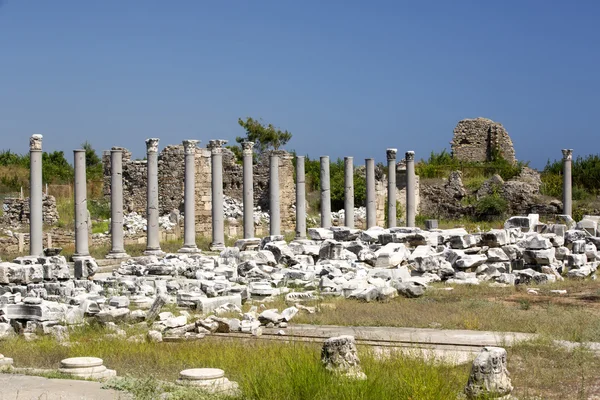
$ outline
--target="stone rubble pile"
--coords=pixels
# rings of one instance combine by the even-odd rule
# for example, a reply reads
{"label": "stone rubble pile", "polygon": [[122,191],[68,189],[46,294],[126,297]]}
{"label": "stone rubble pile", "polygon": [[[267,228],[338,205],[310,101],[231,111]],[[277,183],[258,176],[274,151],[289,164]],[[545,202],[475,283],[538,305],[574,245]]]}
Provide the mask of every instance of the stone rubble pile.
{"label": "stone rubble pile", "polygon": [[[366,221],[366,207],[358,207],[354,208],[354,218],[355,222],[362,222]],[[342,209],[336,212],[332,212],[331,215],[333,222],[337,225],[343,225],[345,217],[345,211],[346,210]]]}
{"label": "stone rubble pile", "polygon": [[[140,232],[145,232],[147,229],[147,219],[135,212],[133,212],[128,214],[124,215],[124,221],[123,225],[124,229],[124,233],[127,235],[134,235]],[[176,220],[174,221],[172,215],[166,215],[159,218],[159,225],[160,229],[169,231],[173,229],[177,224]]]}
{"label": "stone rubble pile", "polygon": [[[225,195],[223,203],[224,214],[225,218],[231,218],[238,219],[243,217],[243,202],[236,199]],[[253,212],[254,225],[259,225],[264,222],[268,224],[270,220],[270,216],[268,212],[263,212],[259,206],[255,206]]]}
{"label": "stone rubble pile", "polygon": [[[151,325],[148,335],[137,339],[158,341],[172,337],[197,338],[215,332],[244,332],[260,336],[263,327],[284,329],[297,312],[315,312],[314,308],[301,305],[304,300],[314,300],[318,296],[342,296],[366,301],[383,300],[397,296],[416,297],[423,295],[429,283],[443,281],[452,284],[478,284],[486,280],[494,285],[537,284],[568,278],[593,277],[600,261],[597,249],[600,245],[599,216],[586,216],[577,224],[568,218],[563,218],[564,224],[541,224],[536,213],[525,217],[513,217],[506,221],[504,228],[469,235],[463,228],[425,231],[418,228],[374,228],[362,230],[339,227],[308,229],[309,238],[286,242],[281,235],[255,239],[239,239],[235,247],[226,248],[218,255],[192,254],[168,254],[164,257],[146,256],[124,260],[112,275],[94,276],[94,268],[75,275],[80,279],[72,279],[64,256],[19,258],[12,262],[0,262],[0,337],[20,333],[34,337],[41,332],[63,337],[68,334],[62,325],[80,323],[86,317],[94,317],[107,326],[123,321]],[[245,313],[241,311],[242,303],[251,300],[265,303],[281,294],[290,306],[282,311],[255,306]],[[190,309],[193,314],[184,311],[178,316],[160,310],[166,303]],[[225,318],[224,314],[234,313],[238,318]]]}

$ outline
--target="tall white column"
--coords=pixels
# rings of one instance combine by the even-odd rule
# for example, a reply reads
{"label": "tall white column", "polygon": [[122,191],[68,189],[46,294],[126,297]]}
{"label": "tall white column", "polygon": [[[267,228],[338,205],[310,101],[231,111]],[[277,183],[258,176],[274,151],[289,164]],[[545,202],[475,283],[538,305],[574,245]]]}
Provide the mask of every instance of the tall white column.
{"label": "tall white column", "polygon": [[328,156],[320,156],[320,191],[321,206],[320,204],[321,212],[321,228],[327,228],[331,227],[331,202],[330,179],[330,164]]}
{"label": "tall white column", "polygon": [[86,177],[86,159],[85,150],[78,149],[74,151],[74,190],[75,244],[75,251],[73,255],[73,260],[90,257],[89,251],[88,234],[89,232],[88,219]]}
{"label": "tall white column", "polygon": [[407,151],[405,154],[407,183],[406,188],[406,223],[407,227],[415,227],[416,209],[416,198],[415,194],[416,188],[415,168],[414,163],[414,151]]}
{"label": "tall white column", "polygon": [[30,203],[30,255],[36,257],[43,255],[43,227],[42,172],[42,135],[38,134],[33,134],[30,139],[30,195],[29,199]]}
{"label": "tall white column", "polygon": [[396,227],[396,219],[397,221],[396,212],[397,214],[396,205],[396,159],[397,149],[393,148],[388,148],[386,151],[387,160],[388,164],[388,199],[387,203],[388,217],[388,228]]}
{"label": "tall white column", "polygon": [[270,180],[269,185],[270,203],[269,207],[270,211],[270,235],[280,235],[280,204],[279,169],[279,158],[277,154],[273,153],[270,156]]}
{"label": "tall white column", "polygon": [[573,149],[562,149],[563,157],[563,214],[567,215],[572,216],[572,157]]}
{"label": "tall white column", "polygon": [[366,162],[366,203],[367,221],[367,229],[376,226],[376,201],[375,180],[375,176],[374,159],[370,158],[365,160]]}
{"label": "tall white column", "polygon": [[212,242],[209,248],[214,251],[219,251],[225,249],[224,226],[223,193],[222,149],[228,140],[210,140],[208,147],[211,151],[212,189]]}
{"label": "tall white column", "polygon": [[196,253],[200,252],[196,243],[195,220],[195,158],[198,140],[183,140],[184,153],[185,159],[184,203],[184,242],[182,248],[178,250],[181,253]]}
{"label": "tall white column", "polygon": [[246,142],[242,142],[243,166],[243,222],[244,238],[254,238],[254,203],[253,180],[253,154],[254,142],[244,141]]}
{"label": "tall white column", "polygon": [[354,175],[353,157],[344,157],[344,204],[345,218],[344,225],[349,228],[354,228],[354,183],[353,179]]}
{"label": "tall white column", "polygon": [[147,233],[147,246],[144,255],[161,255],[165,253],[160,249],[159,226],[159,205],[158,182],[158,150],[159,138],[150,138],[146,139],[147,153]]}
{"label": "tall white column", "polygon": [[111,163],[111,250],[105,257],[111,259],[116,259],[129,257],[124,248],[124,235],[123,224],[124,220],[123,211],[123,190],[122,167],[122,148],[114,147],[110,151]]}
{"label": "tall white column", "polygon": [[296,238],[306,238],[306,207],[305,184],[305,156],[297,156],[296,161]]}

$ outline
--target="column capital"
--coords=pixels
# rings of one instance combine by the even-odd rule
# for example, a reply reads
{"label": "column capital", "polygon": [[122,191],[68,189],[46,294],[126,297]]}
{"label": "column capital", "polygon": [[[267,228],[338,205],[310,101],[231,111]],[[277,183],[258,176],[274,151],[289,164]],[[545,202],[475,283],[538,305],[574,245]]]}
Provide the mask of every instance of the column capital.
{"label": "column capital", "polygon": [[184,140],[182,141],[184,148],[184,153],[187,154],[195,154],[197,146],[197,144],[201,141],[197,140]]}
{"label": "column capital", "polygon": [[405,154],[406,161],[414,161],[415,152],[413,151],[407,151]]}
{"label": "column capital", "polygon": [[253,154],[254,142],[249,141],[245,141],[241,143],[242,147],[242,151],[243,155],[251,155]]}
{"label": "column capital", "polygon": [[563,159],[563,161],[571,161],[572,159],[572,157],[573,149],[562,149]]}
{"label": "column capital", "polygon": [[110,153],[121,153],[123,152],[123,148],[121,147],[112,147],[110,151]]}
{"label": "column capital", "polygon": [[42,140],[43,136],[40,134],[35,134],[30,137],[30,150],[33,151],[41,151],[42,149]]}
{"label": "column capital", "polygon": [[159,140],[158,138],[149,138],[145,140],[145,141],[147,148],[147,153],[154,153],[158,152],[158,148]]}
{"label": "column capital", "polygon": [[227,140],[217,139],[213,140],[210,140],[208,144],[207,148],[210,149],[212,154],[218,154],[222,153],[222,149],[224,145],[228,142]]}
{"label": "column capital", "polygon": [[396,158],[397,153],[397,149],[395,148],[387,148],[386,151],[387,161],[394,161]]}

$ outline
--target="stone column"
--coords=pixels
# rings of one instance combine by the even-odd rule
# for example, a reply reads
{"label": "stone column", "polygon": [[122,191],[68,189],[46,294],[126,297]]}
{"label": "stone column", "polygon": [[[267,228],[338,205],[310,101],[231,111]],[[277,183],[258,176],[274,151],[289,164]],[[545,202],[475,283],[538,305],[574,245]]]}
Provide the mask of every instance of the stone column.
{"label": "stone column", "polygon": [[320,204],[321,212],[321,228],[327,228],[331,227],[331,203],[330,180],[330,173],[329,156],[320,156],[320,174],[321,206]]}
{"label": "stone column", "polygon": [[393,148],[388,148],[386,151],[387,160],[388,164],[388,198],[387,202],[388,218],[388,228],[396,227],[396,159],[397,149]]}
{"label": "stone column", "polygon": [[406,169],[406,183],[407,181],[406,190],[406,227],[415,227],[416,207],[415,189],[416,183],[415,173],[414,158],[414,151],[408,151],[405,153]]}
{"label": "stone column", "polygon": [[160,255],[164,254],[161,250],[160,246],[159,229],[158,218],[159,220],[159,205],[158,182],[158,150],[159,138],[151,138],[146,139],[147,153],[147,213],[146,217],[147,221],[147,246],[144,255]]}
{"label": "stone column", "polygon": [[90,257],[89,251],[88,232],[89,232],[88,219],[86,177],[86,163],[85,150],[80,149],[74,150],[74,201],[75,245],[75,251],[73,255],[74,260]]}
{"label": "stone column", "polygon": [[367,229],[376,226],[376,201],[375,180],[375,176],[374,159],[370,158],[365,160],[366,162],[366,203],[367,225]]}
{"label": "stone column", "polygon": [[42,135],[38,134],[33,134],[30,139],[30,218],[30,255],[36,257],[43,255],[43,227],[42,184]]}
{"label": "stone column", "polygon": [[305,156],[297,156],[296,161],[296,237],[301,239],[306,238],[306,208],[305,185]]}
{"label": "stone column", "polygon": [[243,164],[243,222],[244,238],[254,238],[254,214],[253,216],[254,208],[253,175],[253,150],[254,142],[244,141],[246,142],[242,142]]}
{"label": "stone column", "polygon": [[353,161],[353,157],[345,157],[344,160],[344,202],[345,218],[344,225],[349,228],[354,228],[354,185],[353,178],[354,172]]}
{"label": "stone column", "polygon": [[563,214],[567,215],[572,216],[572,155],[573,149],[562,149],[563,157]]}
{"label": "stone column", "polygon": [[114,147],[110,151],[111,163],[111,249],[105,258],[114,259],[124,258],[128,257],[124,249],[123,214],[123,190],[122,167],[122,148]]}
{"label": "stone column", "polygon": [[184,193],[184,242],[182,248],[177,252],[184,253],[196,253],[200,252],[196,243],[195,220],[195,158],[198,140],[183,140],[183,144],[185,157],[185,170]]}
{"label": "stone column", "polygon": [[212,242],[209,248],[214,251],[219,251],[225,249],[224,228],[223,192],[222,150],[227,140],[210,140],[208,147],[211,151],[212,195]]}
{"label": "stone column", "polygon": [[279,167],[279,158],[274,152],[270,156],[270,178],[269,182],[270,206],[269,204],[270,212],[270,235],[280,235],[280,214],[279,173],[278,175]]}

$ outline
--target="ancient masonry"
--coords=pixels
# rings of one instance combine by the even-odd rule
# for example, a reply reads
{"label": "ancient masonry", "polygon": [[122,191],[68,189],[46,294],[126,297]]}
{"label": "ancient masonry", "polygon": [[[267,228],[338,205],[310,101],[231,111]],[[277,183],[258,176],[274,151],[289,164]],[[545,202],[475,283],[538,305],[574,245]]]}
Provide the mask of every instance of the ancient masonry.
{"label": "ancient masonry", "polygon": [[[18,198],[6,198],[3,203],[3,214],[0,218],[2,224],[10,226],[25,225],[29,224],[30,207],[29,198],[20,199]],[[48,225],[55,225],[59,218],[56,204],[56,200],[54,196],[44,194],[42,198],[42,214],[43,222]]]}
{"label": "ancient masonry", "polygon": [[[174,210],[183,211],[183,201],[185,166],[183,145],[168,145],[161,151],[158,158],[159,202],[159,214],[164,215]],[[196,151],[195,159],[196,231],[207,234],[212,229],[211,170],[211,153],[209,149],[198,147]],[[134,211],[142,215],[146,214],[146,160],[132,160],[130,151],[123,149],[123,178],[124,212],[129,213]],[[293,230],[295,226],[295,191],[292,155],[284,151],[277,151],[279,162],[279,181],[281,212],[281,225],[284,230]],[[242,200],[243,178],[243,166],[237,163],[234,155],[230,150],[223,148],[223,189],[224,195]],[[254,204],[265,210],[269,209],[269,153],[262,156],[253,167]],[[110,198],[110,152],[103,152],[104,182],[103,188],[105,197]]]}
{"label": "ancient masonry", "polygon": [[504,127],[501,124],[485,118],[477,118],[475,119],[464,119],[458,122],[454,130],[454,135],[453,139],[450,143],[453,157],[461,160],[475,162],[491,161],[496,152],[511,163],[516,163],[515,153],[512,141]]}

